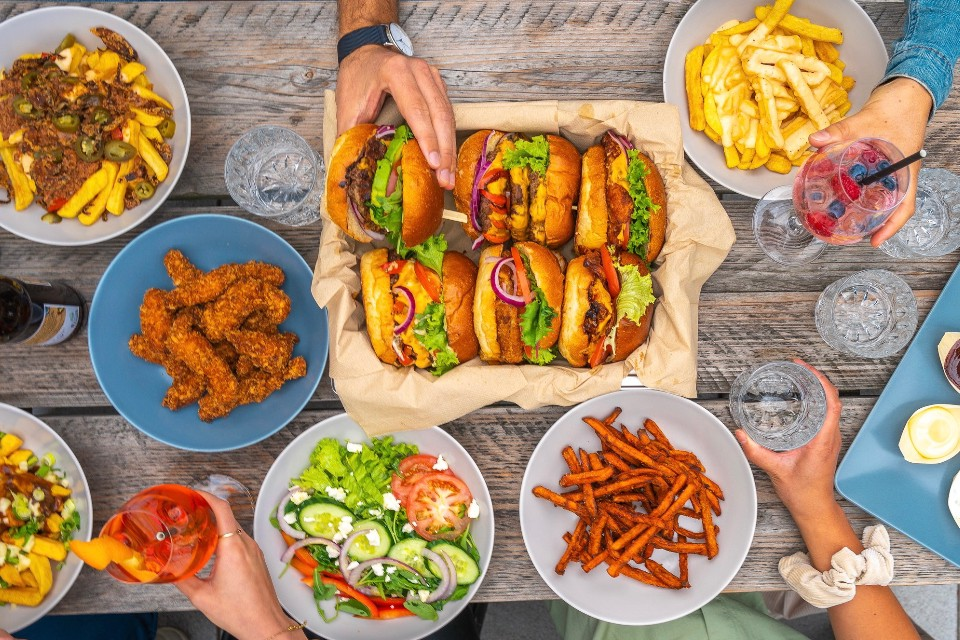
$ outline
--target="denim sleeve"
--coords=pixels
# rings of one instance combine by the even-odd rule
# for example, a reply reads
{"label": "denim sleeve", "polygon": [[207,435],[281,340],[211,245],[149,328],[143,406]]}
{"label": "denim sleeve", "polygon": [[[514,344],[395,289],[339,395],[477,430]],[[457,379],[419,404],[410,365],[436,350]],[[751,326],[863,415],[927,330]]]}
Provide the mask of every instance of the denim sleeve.
{"label": "denim sleeve", "polygon": [[892,56],[887,67],[882,83],[896,77],[907,77],[915,80],[924,86],[932,96],[935,110],[946,100],[952,85],[954,67],[960,54],[960,0],[908,0],[907,17],[903,36],[894,43]]}

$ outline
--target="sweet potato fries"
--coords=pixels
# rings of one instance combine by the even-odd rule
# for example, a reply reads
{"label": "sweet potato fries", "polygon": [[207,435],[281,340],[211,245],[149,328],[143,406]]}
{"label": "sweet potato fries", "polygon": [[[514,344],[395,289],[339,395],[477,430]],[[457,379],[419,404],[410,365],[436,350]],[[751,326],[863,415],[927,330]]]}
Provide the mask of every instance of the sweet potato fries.
{"label": "sweet potato fries", "polygon": [[284,282],[284,271],[273,265],[253,261],[243,264],[226,264],[205,273],[195,267],[180,251],[173,249],[165,255],[164,264],[174,286],[173,290],[148,289],[140,309],[141,333],[130,337],[129,348],[136,357],[163,366],[173,380],[162,403],[167,409],[176,410],[194,403],[199,403],[199,418],[208,422],[227,415],[238,406],[262,401],[288,381],[306,375],[306,363],[303,357],[290,357],[298,338],[295,333],[280,333],[278,326],[290,313],[290,298],[279,288]]}
{"label": "sweet potato fries", "polygon": [[[543,486],[534,487],[533,494],[580,516],[575,529],[562,536],[567,546],[554,571],[562,575],[571,561],[580,563],[585,573],[604,563],[611,578],[621,575],[655,586],[673,589],[689,588],[688,558],[691,553],[713,558],[719,551],[717,540],[719,527],[713,523],[713,515],[719,515],[723,493],[719,486],[706,475],[704,466],[694,453],[675,449],[656,423],[648,418],[634,435],[626,426],[614,427],[622,409],[616,408],[606,419],[583,418],[601,440],[601,451],[591,453],[568,446],[561,452],[570,471],[559,480],[560,487],[577,487],[571,491],[558,493]],[[675,575],[651,557],[656,549],[679,554],[679,575]],[[702,529],[697,531],[681,526],[680,516],[701,520]]]}

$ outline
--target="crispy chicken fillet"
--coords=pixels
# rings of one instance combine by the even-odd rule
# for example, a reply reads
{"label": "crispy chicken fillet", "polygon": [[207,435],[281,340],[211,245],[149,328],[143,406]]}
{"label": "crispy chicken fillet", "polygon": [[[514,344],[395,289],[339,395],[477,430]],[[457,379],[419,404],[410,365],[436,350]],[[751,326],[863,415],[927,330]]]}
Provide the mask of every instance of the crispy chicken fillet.
{"label": "crispy chicken fillet", "polygon": [[301,355],[289,361],[281,373],[270,373],[260,370],[254,371],[240,381],[241,404],[257,403],[261,402],[274,392],[280,389],[284,382],[305,376],[307,371],[306,362]]}
{"label": "crispy chicken fillet", "polygon": [[182,313],[174,320],[167,345],[172,356],[178,359],[193,371],[203,377],[207,384],[208,394],[200,398],[200,418],[206,422],[228,414],[236,405],[238,400],[239,384],[228,364],[219,356],[207,338],[192,328],[195,314]]}
{"label": "crispy chicken fillet", "polygon": [[241,355],[249,358],[254,367],[265,370],[270,373],[280,373],[284,371],[291,357],[293,348],[298,340],[296,334],[291,333],[277,334],[273,335],[245,330],[236,330],[228,333],[227,338],[237,351]]}
{"label": "crispy chicken fillet", "polygon": [[171,280],[176,288],[184,286],[203,275],[202,271],[193,265],[183,253],[176,249],[170,249],[164,257],[164,265]]}
{"label": "crispy chicken fillet", "polygon": [[248,278],[243,278],[230,285],[221,296],[204,307],[201,319],[202,327],[206,335],[212,340],[221,340],[231,331],[238,329],[245,320],[255,311],[262,311],[264,323],[280,324],[289,314],[291,306],[290,298],[282,291],[266,283]]}
{"label": "crispy chicken fillet", "polygon": [[143,302],[140,308],[140,318],[142,335],[156,350],[163,351],[173,320],[173,315],[168,309],[166,305],[167,292],[156,288],[147,290],[144,296]]}
{"label": "crispy chicken fillet", "polygon": [[168,293],[166,302],[168,308],[175,309],[187,306],[193,306],[213,301],[218,297],[233,283],[242,278],[250,278],[263,281],[276,287],[282,286],[284,279],[284,273],[279,267],[261,262],[252,261],[244,264],[229,264],[223,265]]}

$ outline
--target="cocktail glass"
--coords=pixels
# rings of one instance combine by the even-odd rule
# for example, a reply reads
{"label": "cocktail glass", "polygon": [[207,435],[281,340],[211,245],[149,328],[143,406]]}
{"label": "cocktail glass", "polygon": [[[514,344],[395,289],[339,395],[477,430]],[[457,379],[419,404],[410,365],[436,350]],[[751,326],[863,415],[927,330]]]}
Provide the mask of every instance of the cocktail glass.
{"label": "cocktail glass", "polygon": [[734,381],[730,393],[730,411],[735,422],[758,444],[774,451],[785,451],[798,448],[808,443],[819,432],[826,415],[826,396],[822,385],[816,376],[807,368],[793,362],[775,361],[744,372]]}
{"label": "cocktail glass", "polygon": [[182,485],[166,484],[151,487],[137,494],[125,503],[118,512],[107,521],[100,533],[100,538],[111,538],[126,547],[130,552],[124,560],[111,562],[106,569],[109,574],[118,580],[129,583],[160,583],[175,582],[196,574],[209,560],[217,546],[218,534],[215,516],[207,500],[195,490]]}
{"label": "cocktail glass", "polygon": [[324,183],[325,170],[322,159],[301,136],[287,128],[275,126],[261,126],[248,131],[233,146],[227,156],[224,172],[225,183],[232,198],[242,207],[251,213],[289,226],[300,226],[312,223],[319,219],[319,206]]}
{"label": "cocktail glass", "polygon": [[878,247],[891,257],[905,259],[943,256],[960,248],[960,176],[941,168],[923,168],[919,173],[915,212],[898,233]]}
{"label": "cocktail glass", "polygon": [[823,251],[826,244],[841,245],[854,244],[879,229],[902,201],[909,187],[909,169],[903,168],[872,184],[859,184],[863,178],[903,159],[903,155],[893,144],[879,138],[864,138],[853,141],[829,145],[816,151],[802,166],[792,186],[779,187],[770,191],[758,202],[754,214],[754,234],[759,245],[770,258],[779,263],[790,266],[806,264],[816,259]]}
{"label": "cocktail glass", "polygon": [[849,354],[867,358],[881,358],[895,354],[906,346],[915,333],[918,321],[918,312],[915,296],[905,281],[889,271],[877,269],[863,271],[836,281],[827,287],[818,299],[815,310],[815,321],[818,331],[825,342],[832,347]]}

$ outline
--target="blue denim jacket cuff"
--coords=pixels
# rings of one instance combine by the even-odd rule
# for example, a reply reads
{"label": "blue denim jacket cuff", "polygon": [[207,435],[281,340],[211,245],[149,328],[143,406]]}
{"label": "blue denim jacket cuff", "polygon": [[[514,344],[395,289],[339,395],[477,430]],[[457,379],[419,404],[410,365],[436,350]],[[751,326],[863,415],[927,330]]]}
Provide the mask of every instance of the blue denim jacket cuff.
{"label": "blue denim jacket cuff", "polygon": [[905,77],[913,79],[925,87],[933,99],[933,107],[930,118],[946,99],[951,89],[953,74],[953,66],[947,56],[935,49],[921,45],[915,44],[908,49],[895,52],[888,65],[882,84],[896,77]]}

